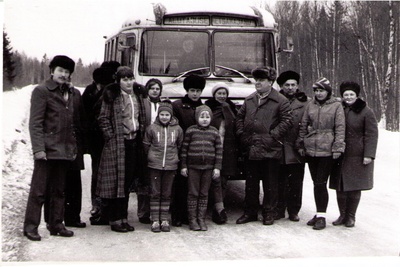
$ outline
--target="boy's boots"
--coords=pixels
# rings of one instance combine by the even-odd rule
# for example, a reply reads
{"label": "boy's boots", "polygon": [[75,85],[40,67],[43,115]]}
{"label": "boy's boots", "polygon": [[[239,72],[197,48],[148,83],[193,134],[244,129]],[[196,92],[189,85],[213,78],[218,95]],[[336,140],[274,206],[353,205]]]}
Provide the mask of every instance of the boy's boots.
{"label": "boy's boots", "polygon": [[207,204],[208,200],[206,199],[204,200],[199,200],[198,214],[197,219],[198,217],[198,221],[200,228],[201,231],[207,231],[208,229],[207,225],[206,225],[205,221],[207,210]]}
{"label": "boy's boots", "polygon": [[189,201],[188,199],[188,210],[189,228],[190,230],[197,231],[201,230],[201,229],[197,221],[197,201]]}

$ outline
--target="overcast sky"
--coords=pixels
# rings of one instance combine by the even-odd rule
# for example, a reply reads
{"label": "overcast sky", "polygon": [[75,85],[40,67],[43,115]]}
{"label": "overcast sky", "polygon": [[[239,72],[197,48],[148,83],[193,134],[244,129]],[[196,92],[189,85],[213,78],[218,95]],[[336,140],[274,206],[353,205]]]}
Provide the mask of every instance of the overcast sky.
{"label": "overcast sky", "polygon": [[[82,59],[84,64],[103,61],[104,47],[104,41],[103,36],[108,35],[116,31],[124,21],[128,18],[130,11],[148,2],[163,2],[155,0],[5,0],[4,5],[4,27],[11,42],[12,47],[20,52],[24,52],[29,56],[41,59],[45,53],[50,58],[58,54],[64,54],[69,56],[75,60]],[[182,2],[189,5],[191,1],[201,1],[205,4],[210,1],[214,2],[216,1],[220,2],[225,0],[182,0]],[[243,1],[251,4],[259,2],[261,0],[226,0],[229,1]],[[176,2],[181,0],[172,0]]]}

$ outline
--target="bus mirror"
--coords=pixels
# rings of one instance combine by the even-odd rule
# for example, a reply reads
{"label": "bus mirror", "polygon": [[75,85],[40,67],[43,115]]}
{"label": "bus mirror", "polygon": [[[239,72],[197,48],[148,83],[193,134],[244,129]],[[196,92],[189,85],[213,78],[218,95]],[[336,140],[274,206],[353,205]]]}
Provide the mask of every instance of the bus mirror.
{"label": "bus mirror", "polygon": [[284,52],[291,53],[293,52],[294,48],[293,38],[289,36],[288,36],[286,40],[286,45],[287,49],[283,49],[282,51]]}
{"label": "bus mirror", "polygon": [[118,50],[121,51],[128,49],[131,49],[136,50],[135,47],[135,45],[130,45],[132,46],[126,45],[125,46],[121,40],[118,45]]}

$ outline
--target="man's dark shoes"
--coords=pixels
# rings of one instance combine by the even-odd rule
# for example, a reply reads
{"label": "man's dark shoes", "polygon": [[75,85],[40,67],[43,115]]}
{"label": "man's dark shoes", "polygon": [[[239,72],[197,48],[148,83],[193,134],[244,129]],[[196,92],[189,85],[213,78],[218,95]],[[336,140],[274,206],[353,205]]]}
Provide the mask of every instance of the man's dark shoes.
{"label": "man's dark shoes", "polygon": [[111,225],[111,230],[117,232],[121,233],[125,233],[129,231],[128,230],[124,225],[120,224],[113,224],[115,225]]}
{"label": "man's dark shoes", "polygon": [[24,236],[26,236],[29,240],[34,241],[41,241],[41,236],[36,232],[28,232],[24,231]]}
{"label": "man's dark shoes", "polygon": [[212,221],[217,224],[223,224],[227,222],[227,215],[225,209],[224,209],[219,213],[215,210],[213,210],[212,215]]}
{"label": "man's dark shoes", "polygon": [[326,221],[324,217],[317,217],[317,219],[313,227],[314,230],[321,230],[325,228],[326,226]]}
{"label": "man's dark shoes", "polygon": [[86,227],[86,223],[84,222],[78,221],[76,222],[65,222],[65,226],[72,227],[80,228],[84,228]]}
{"label": "man's dark shoes", "polygon": [[312,226],[314,226],[317,220],[317,216],[315,215],[312,219],[307,222],[307,225]]}
{"label": "man's dark shoes", "polygon": [[65,228],[61,228],[61,229],[52,230],[50,231],[50,235],[66,237],[72,237],[74,234],[74,232],[66,229]]}
{"label": "man's dark shoes", "polygon": [[150,218],[148,217],[141,217],[143,218],[139,218],[139,222],[143,224],[150,224],[151,222]]}
{"label": "man's dark shoes", "polygon": [[135,228],[126,222],[121,224],[123,225],[121,226],[124,226],[127,230],[128,231],[134,231],[135,229]]}
{"label": "man's dark shoes", "polygon": [[296,222],[300,220],[299,216],[296,214],[289,214],[289,220],[292,221]]}
{"label": "man's dark shoes", "polygon": [[256,215],[249,215],[245,214],[243,215],[239,218],[237,219],[236,224],[243,224],[254,221],[258,221],[258,216]]}
{"label": "man's dark shoes", "polygon": [[274,217],[271,215],[266,215],[265,217],[264,215],[263,221],[263,225],[272,225],[274,222]]}

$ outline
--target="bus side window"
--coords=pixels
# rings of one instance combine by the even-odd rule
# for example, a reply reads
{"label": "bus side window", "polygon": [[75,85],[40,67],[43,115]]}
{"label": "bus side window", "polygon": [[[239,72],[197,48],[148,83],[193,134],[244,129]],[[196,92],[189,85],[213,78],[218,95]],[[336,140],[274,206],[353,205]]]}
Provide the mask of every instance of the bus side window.
{"label": "bus side window", "polygon": [[128,36],[126,39],[126,43],[125,46],[130,47],[122,50],[121,60],[121,64],[127,66],[133,66],[135,49],[134,50],[135,44],[135,37],[133,34],[132,36]]}

